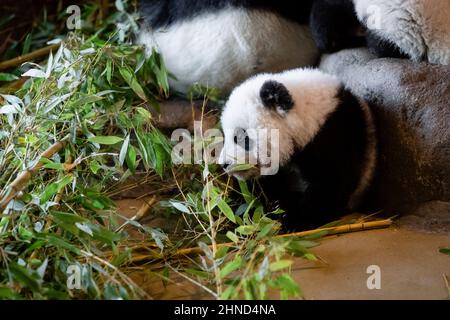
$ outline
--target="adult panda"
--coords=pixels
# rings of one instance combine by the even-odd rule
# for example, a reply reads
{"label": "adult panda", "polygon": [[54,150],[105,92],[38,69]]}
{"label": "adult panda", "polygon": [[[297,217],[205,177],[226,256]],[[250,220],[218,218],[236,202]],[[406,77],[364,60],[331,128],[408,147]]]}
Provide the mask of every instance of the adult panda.
{"label": "adult panda", "polygon": [[317,63],[319,55],[308,26],[309,15],[313,0],[302,0],[300,4],[285,0],[141,0],[141,14],[144,19],[137,43],[143,44],[149,49],[156,47],[162,54],[168,69],[177,78],[170,83],[173,89],[180,92],[186,92],[194,82],[221,89],[226,95],[236,85],[250,76],[262,72],[277,72],[298,67],[309,66]]}
{"label": "adult panda", "polygon": [[343,48],[354,47],[359,43],[361,38],[358,34],[358,22],[367,29],[367,46],[380,57],[401,57],[408,58],[416,62],[425,61],[436,64],[450,65],[450,0],[444,0],[315,0],[312,8],[310,24],[316,41],[323,52],[333,52]]}
{"label": "adult panda", "polygon": [[[269,201],[277,203],[287,212],[285,226],[290,228],[318,226],[352,210],[357,209],[372,179],[376,163],[376,141],[373,120],[368,106],[345,89],[337,78],[314,69],[296,69],[277,74],[264,73],[253,77],[243,83],[232,92],[224,108],[221,118],[221,123],[225,135],[224,144],[219,161],[227,171],[240,179],[258,178]],[[273,162],[279,160],[279,170],[264,173],[264,169],[276,167]],[[278,134],[278,138],[269,134],[273,128]],[[241,165],[245,163],[255,164],[251,169]],[[237,172],[238,168],[247,170]]]}

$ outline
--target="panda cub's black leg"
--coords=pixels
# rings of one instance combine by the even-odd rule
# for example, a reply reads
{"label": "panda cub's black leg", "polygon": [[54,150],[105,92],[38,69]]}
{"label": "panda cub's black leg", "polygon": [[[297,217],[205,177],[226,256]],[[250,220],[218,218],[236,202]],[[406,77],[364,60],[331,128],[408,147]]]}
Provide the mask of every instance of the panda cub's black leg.
{"label": "panda cub's black leg", "polygon": [[338,51],[347,48],[361,47],[365,45],[365,41],[364,37],[359,35],[362,26],[357,18],[352,0],[315,0],[312,7],[310,19],[310,27],[317,46],[321,52],[330,53]]}
{"label": "panda cub's black leg", "polygon": [[367,46],[371,52],[381,58],[383,57],[398,58],[409,59],[408,55],[404,54],[399,47],[395,44],[377,35],[375,32],[368,30],[366,38]]}

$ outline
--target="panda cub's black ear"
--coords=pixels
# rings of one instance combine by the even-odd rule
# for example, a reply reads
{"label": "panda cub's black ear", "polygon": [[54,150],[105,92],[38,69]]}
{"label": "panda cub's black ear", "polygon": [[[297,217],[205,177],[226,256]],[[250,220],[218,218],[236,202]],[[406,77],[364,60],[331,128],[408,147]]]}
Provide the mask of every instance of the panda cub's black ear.
{"label": "panda cub's black ear", "polygon": [[260,97],[265,107],[271,109],[280,113],[286,113],[293,108],[294,104],[292,97],[287,88],[283,84],[273,80],[269,80],[264,83],[260,91]]}

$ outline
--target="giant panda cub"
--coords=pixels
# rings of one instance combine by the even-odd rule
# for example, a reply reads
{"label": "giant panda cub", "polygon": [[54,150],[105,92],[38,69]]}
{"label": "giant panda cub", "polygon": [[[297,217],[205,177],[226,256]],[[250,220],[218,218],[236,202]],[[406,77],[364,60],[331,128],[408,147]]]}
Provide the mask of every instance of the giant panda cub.
{"label": "giant panda cub", "polygon": [[217,88],[227,95],[235,86],[252,75],[263,72],[277,72],[298,67],[311,66],[318,62],[319,54],[312,38],[308,24],[310,11],[313,0],[303,0],[299,3],[285,0],[141,0],[141,14],[144,20],[137,41],[150,49],[155,48],[163,55],[167,68],[176,78],[171,80],[170,86],[176,91],[185,92],[195,83]]}
{"label": "giant panda cub", "polygon": [[367,30],[367,46],[380,57],[399,57],[408,58],[414,61],[425,61],[436,64],[450,65],[450,0],[444,0],[315,0],[312,8],[310,24],[316,42],[322,52],[332,52],[360,43],[361,35],[358,31],[358,23]]}
{"label": "giant panda cub", "polygon": [[[303,227],[319,226],[357,208],[372,179],[376,162],[376,142],[374,126],[369,108],[366,103],[353,96],[336,77],[313,69],[296,69],[276,74],[265,73],[255,76],[244,82],[232,92],[224,108],[221,118],[221,122],[224,133],[224,146],[219,159],[225,170],[239,179],[257,178],[270,202],[278,204],[286,212],[284,226],[292,230]],[[264,168],[275,168],[273,161],[279,161],[279,170],[263,176]],[[270,135],[273,129],[279,136]],[[251,162],[254,166],[242,166]]]}

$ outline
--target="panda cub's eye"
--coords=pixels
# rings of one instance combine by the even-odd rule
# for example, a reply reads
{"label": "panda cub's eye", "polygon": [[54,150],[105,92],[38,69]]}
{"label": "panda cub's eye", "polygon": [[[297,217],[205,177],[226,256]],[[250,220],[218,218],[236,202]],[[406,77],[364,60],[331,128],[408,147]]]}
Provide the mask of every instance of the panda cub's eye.
{"label": "panda cub's eye", "polygon": [[246,130],[242,129],[239,129],[235,134],[234,139],[234,143],[238,145],[247,151],[250,151],[251,147],[251,142],[250,138],[247,133]]}

